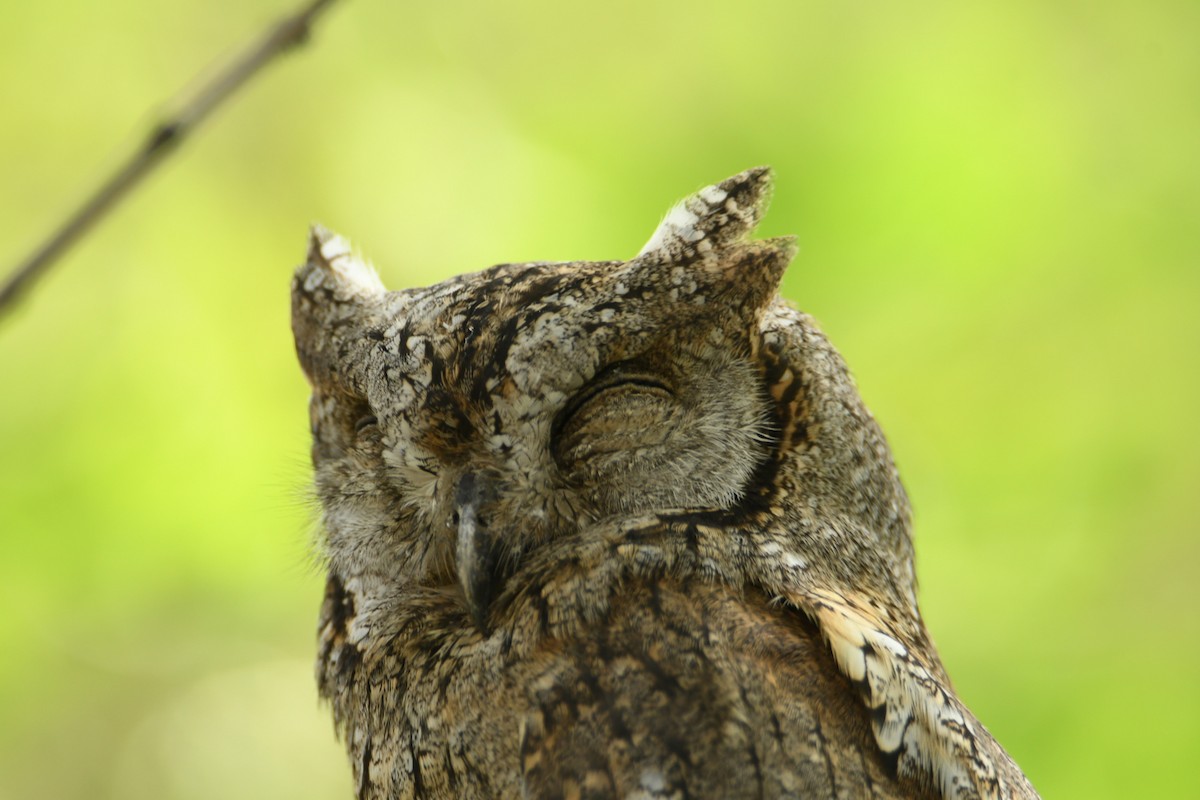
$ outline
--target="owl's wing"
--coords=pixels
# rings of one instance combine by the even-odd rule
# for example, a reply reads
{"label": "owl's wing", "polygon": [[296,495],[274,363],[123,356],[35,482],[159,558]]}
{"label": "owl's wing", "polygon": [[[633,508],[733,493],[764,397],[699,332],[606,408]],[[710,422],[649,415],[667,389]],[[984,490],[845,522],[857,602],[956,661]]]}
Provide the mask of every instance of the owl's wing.
{"label": "owl's wing", "polygon": [[789,600],[816,620],[842,672],[855,683],[871,716],[873,734],[882,753],[895,763],[898,773],[938,786],[943,797],[958,800],[1026,800],[1040,797],[1015,762],[965,706],[933,666],[925,662],[919,650],[906,646],[869,604],[856,601],[854,597],[828,589],[811,589],[789,595]]}
{"label": "owl's wing", "polygon": [[897,775],[872,739],[870,717],[834,660],[815,623],[771,602],[761,593],[703,582],[654,578],[625,582],[605,617],[562,640],[540,657],[542,669],[527,679],[529,710],[521,722],[519,753],[525,793],[530,798],[594,797],[649,798],[688,797],[752,798],[773,797],[933,798],[931,788]]}

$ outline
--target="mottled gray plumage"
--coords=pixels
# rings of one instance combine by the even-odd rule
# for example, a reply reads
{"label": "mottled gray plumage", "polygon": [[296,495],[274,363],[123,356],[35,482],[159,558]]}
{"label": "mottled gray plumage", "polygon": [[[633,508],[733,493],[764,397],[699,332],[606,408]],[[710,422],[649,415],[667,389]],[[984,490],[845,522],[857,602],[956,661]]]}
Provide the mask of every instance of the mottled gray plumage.
{"label": "mottled gray plumage", "polygon": [[702,190],[672,209],[641,253],[630,261],[506,264],[421,289],[389,292],[341,239],[317,228],[293,284],[293,324],[300,361],[312,385],[313,454],[329,572],[320,625],[319,682],[350,756],[359,797],[704,798],[1035,798],[1036,793],[1011,759],[955,696],[917,610],[908,504],[881,431],[863,405],[842,360],[809,317],[777,299],[778,283],[795,250],[791,238],[749,241],[770,194],[770,172],[756,168]]}

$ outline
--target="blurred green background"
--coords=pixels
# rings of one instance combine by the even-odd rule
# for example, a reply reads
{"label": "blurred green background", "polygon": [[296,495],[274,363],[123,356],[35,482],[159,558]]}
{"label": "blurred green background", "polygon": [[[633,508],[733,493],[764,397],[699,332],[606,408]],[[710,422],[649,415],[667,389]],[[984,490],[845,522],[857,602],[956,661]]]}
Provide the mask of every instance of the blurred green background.
{"label": "blurred green background", "polygon": [[[915,506],[923,610],[961,694],[1050,798],[1200,797],[1200,538],[1200,369],[1200,5],[1193,1],[1132,3],[624,2],[392,3],[357,0],[336,6],[309,47],[271,68],[52,273],[0,329],[0,798],[349,798],[349,772],[310,677],[321,579],[311,552],[315,513],[308,496],[306,387],[293,357],[287,287],[313,219],[355,239],[393,288],[422,284],[501,261],[626,257],[636,252],[674,199],[759,162],[776,166],[777,194],[763,234],[798,233],[801,245],[785,294],[819,319],[846,356],[891,441]],[[288,6],[284,0],[186,2],[42,0],[0,10],[0,251],[11,264],[144,137],[170,98],[219,66]]]}

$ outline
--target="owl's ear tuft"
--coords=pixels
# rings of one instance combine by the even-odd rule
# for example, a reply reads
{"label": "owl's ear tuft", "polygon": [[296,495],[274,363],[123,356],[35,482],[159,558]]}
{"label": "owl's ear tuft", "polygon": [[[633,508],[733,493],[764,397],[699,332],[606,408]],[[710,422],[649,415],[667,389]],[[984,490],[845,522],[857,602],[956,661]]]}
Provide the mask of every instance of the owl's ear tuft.
{"label": "owl's ear tuft", "polygon": [[772,173],[769,167],[756,167],[733,176],[717,184],[706,187],[686,198],[671,209],[641,251],[638,257],[657,254],[671,261],[687,261],[713,252],[748,235],[757,225],[768,207],[772,186]]}
{"label": "owl's ear tuft", "polygon": [[322,383],[333,381],[336,374],[346,372],[344,362],[366,328],[370,326],[379,301],[385,295],[385,289],[374,269],[354,254],[345,239],[315,224],[310,231],[306,262],[296,270],[292,283],[292,326],[297,350],[302,366],[312,381]]}

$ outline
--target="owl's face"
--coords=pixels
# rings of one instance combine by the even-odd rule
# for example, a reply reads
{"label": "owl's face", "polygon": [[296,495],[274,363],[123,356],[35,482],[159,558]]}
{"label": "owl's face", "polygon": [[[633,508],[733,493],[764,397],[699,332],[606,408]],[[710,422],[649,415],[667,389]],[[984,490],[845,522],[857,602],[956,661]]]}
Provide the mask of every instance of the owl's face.
{"label": "owl's face", "polygon": [[367,602],[423,586],[461,592],[465,608],[484,626],[489,598],[525,555],[549,539],[582,532],[597,522],[662,510],[733,508],[769,451],[776,424],[759,362],[760,320],[795,249],[791,240],[745,241],[766,205],[770,173],[758,168],[701,191],[672,210],[641,253],[631,261],[507,264],[421,289],[388,292],[339,237],[314,229],[309,256],[293,282],[293,326],[300,360],[313,387],[311,410],[317,490],[322,502],[331,570]]}

